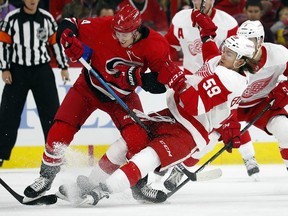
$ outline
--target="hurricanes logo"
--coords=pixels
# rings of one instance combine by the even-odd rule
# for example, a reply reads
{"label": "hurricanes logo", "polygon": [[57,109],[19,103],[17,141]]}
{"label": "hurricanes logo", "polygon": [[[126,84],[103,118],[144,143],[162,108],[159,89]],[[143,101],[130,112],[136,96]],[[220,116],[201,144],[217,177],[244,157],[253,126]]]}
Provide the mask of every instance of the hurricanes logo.
{"label": "hurricanes logo", "polygon": [[38,28],[37,31],[37,38],[42,41],[47,41],[48,39],[48,34],[46,29],[44,28]]}
{"label": "hurricanes logo", "polygon": [[200,39],[197,39],[195,40],[191,43],[188,44],[188,49],[192,56],[198,55],[197,54],[202,52],[202,43]]}
{"label": "hurricanes logo", "polygon": [[270,77],[260,80],[258,80],[249,85],[243,93],[242,96],[244,98],[248,98],[252,96],[265,88],[270,82],[273,77],[274,76],[270,76]]}

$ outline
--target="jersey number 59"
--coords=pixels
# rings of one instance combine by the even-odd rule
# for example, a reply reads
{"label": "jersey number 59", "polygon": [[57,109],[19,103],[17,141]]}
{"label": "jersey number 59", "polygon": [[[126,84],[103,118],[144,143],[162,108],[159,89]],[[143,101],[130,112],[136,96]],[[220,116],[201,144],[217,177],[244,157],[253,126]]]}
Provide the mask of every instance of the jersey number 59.
{"label": "jersey number 59", "polygon": [[207,94],[210,98],[213,97],[213,96],[218,94],[221,93],[221,90],[219,86],[218,87],[214,79],[215,78],[211,78],[207,80],[203,83],[203,87],[207,92]]}

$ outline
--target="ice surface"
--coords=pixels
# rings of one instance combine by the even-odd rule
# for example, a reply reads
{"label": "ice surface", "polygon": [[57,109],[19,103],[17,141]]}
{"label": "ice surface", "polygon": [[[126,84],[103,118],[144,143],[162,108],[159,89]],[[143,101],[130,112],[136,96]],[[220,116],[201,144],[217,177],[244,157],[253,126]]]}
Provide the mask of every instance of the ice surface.
{"label": "ice surface", "polygon": [[[172,216],[255,216],[269,216],[288,215],[288,173],[284,165],[260,165],[259,181],[257,181],[247,175],[244,165],[236,165],[232,166],[210,166],[204,169],[222,168],[223,175],[220,179],[202,182],[189,182],[180,190],[172,196],[163,204],[147,204],[139,203],[133,199],[129,189],[123,193],[111,195],[109,199],[104,199],[99,202],[97,206],[91,207],[75,207],[64,201],[60,200],[54,205],[48,206],[28,206],[22,205],[16,200],[0,185],[0,216],[30,216],[34,215],[41,216],[84,216],[88,215],[103,216]],[[38,176],[39,169],[0,169],[0,175],[3,180],[18,193],[22,194],[26,186],[33,182]],[[75,170],[67,169],[61,172],[55,180],[52,188],[48,193],[54,193],[61,184],[75,179],[78,174],[88,174],[90,170],[86,167],[85,169]],[[152,177],[151,180],[159,180],[154,186],[160,188],[162,179]]]}

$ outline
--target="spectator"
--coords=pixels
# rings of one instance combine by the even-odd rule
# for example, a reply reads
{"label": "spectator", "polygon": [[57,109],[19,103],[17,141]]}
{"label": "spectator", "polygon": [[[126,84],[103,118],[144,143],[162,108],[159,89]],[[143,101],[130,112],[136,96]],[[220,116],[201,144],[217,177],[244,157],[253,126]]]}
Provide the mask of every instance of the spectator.
{"label": "spectator", "polygon": [[54,116],[59,107],[59,101],[54,74],[49,64],[50,58],[48,51],[47,46],[51,45],[59,66],[62,70],[61,73],[63,80],[68,79],[69,75],[67,69],[68,64],[61,46],[56,43],[56,35],[57,25],[51,14],[44,10],[38,8],[39,1],[31,0],[23,0],[23,6],[7,14],[0,29],[0,48],[1,52],[0,59],[0,70],[2,70],[2,78],[5,83],[2,95],[0,110],[0,165],[2,165],[4,160],[9,160],[13,148],[17,138],[17,131],[20,125],[21,115],[29,89],[32,91],[37,107],[45,139],[46,140],[48,132],[53,122]]}
{"label": "spectator", "polygon": [[224,11],[234,17],[236,17],[242,14],[245,6],[246,0],[220,0],[216,2],[214,8]]}
{"label": "spectator", "polygon": [[97,9],[96,12],[97,17],[112,16],[115,14],[116,9],[117,8],[112,5],[108,3],[107,4],[104,0],[104,2],[102,2],[99,4]]}
{"label": "spectator", "polygon": [[272,25],[270,29],[271,29],[272,33],[276,35],[278,30],[283,29],[287,26],[288,26],[288,7],[284,7],[279,10],[279,20]]}
{"label": "spectator", "polygon": [[133,7],[138,9],[140,11],[142,20],[143,20],[143,24],[159,32],[166,33],[168,29],[168,20],[165,11],[160,6],[157,0],[123,0],[118,6],[118,10],[124,6],[128,4],[132,5]]}
{"label": "spectator", "polygon": [[61,19],[72,17],[80,18],[81,19],[91,17],[96,17],[96,11],[97,5],[99,0],[72,0],[72,1],[63,7]]}
{"label": "spectator", "polygon": [[71,2],[73,0],[60,0],[62,1],[56,0],[50,0],[50,4],[49,7],[50,12],[53,16],[57,23],[60,23],[62,15],[62,11],[65,5]]}
{"label": "spectator", "polygon": [[16,8],[11,4],[7,3],[10,1],[6,0],[0,0],[0,24],[3,19],[4,21],[4,19],[7,14],[8,13]]}
{"label": "spectator", "polygon": [[[261,19],[263,14],[263,9],[262,4],[260,0],[247,0],[245,7],[244,12],[246,15],[246,20],[249,20],[254,21],[259,20],[262,24],[264,28],[265,36],[265,41],[263,42],[269,42],[273,43],[275,42],[273,33],[271,31],[269,27],[264,23],[263,23]],[[243,21],[244,23],[244,20]]]}

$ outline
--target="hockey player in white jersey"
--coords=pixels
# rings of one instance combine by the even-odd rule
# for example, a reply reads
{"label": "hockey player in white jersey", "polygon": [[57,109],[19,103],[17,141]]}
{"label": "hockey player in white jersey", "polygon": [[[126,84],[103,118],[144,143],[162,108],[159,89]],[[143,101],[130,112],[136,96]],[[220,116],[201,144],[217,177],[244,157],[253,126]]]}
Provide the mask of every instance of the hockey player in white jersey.
{"label": "hockey player in white jersey", "polygon": [[[207,62],[194,75],[186,75],[167,61],[166,70],[167,74],[159,74],[158,81],[169,84],[170,89],[167,95],[167,100],[168,108],[157,113],[163,116],[170,117],[173,122],[158,122],[150,121],[146,122],[147,125],[156,136],[149,142],[145,148],[135,155],[125,164],[110,175],[106,175],[107,179],[98,180],[99,176],[92,174],[88,177],[81,176],[77,179],[78,191],[76,192],[78,204],[89,204],[96,205],[101,198],[105,197],[109,197],[109,194],[121,192],[135,185],[138,181],[156,168],[167,169],[191,156],[197,159],[206,153],[207,149],[211,148],[207,146],[213,136],[216,143],[220,135],[217,130],[223,131],[222,126],[238,107],[240,100],[239,100],[248,83],[248,74],[253,71],[247,66],[246,61],[253,56],[255,49],[253,42],[243,37],[233,36],[225,40],[223,47],[223,51],[221,57],[217,47],[212,38],[216,35],[215,31],[217,28],[208,16],[201,14],[199,11],[195,13],[194,24],[198,24],[201,28],[200,33],[203,43],[203,53]],[[237,131],[228,139],[233,140],[233,147],[238,147],[240,132],[240,125],[238,122]],[[69,192],[64,187],[60,187],[59,193],[63,196],[69,199]]]}
{"label": "hockey player in white jersey", "polygon": [[[203,65],[202,42],[198,28],[192,26],[192,20],[191,18],[195,9],[199,9],[201,4],[201,0],[193,0],[194,9],[181,10],[173,17],[171,25],[168,32],[165,36],[171,46],[177,50],[182,50],[183,54],[183,66],[185,71],[194,73]],[[205,0],[205,6],[204,13],[208,15],[212,20],[214,24],[218,27],[214,40],[217,46],[220,47],[224,40],[228,37],[236,34],[238,27],[237,21],[230,15],[223,11],[213,8],[214,0]],[[239,150],[243,159],[249,176],[259,172],[259,167],[254,155],[255,153],[251,142],[252,149],[247,145],[239,148]],[[165,180],[164,185],[168,190],[173,190],[181,180],[183,173],[176,167],[171,172],[169,177]],[[185,166],[191,166],[194,164],[194,160],[190,159],[185,161]],[[249,142],[249,137],[246,136],[242,138],[248,138],[242,142]]]}
{"label": "hockey player in white jersey", "polygon": [[[260,112],[269,102],[270,100],[275,99],[274,104],[271,109],[266,112],[254,125],[268,134],[275,136],[279,143],[279,147],[281,155],[288,170],[288,136],[286,131],[288,127],[287,108],[283,108],[288,104],[288,81],[286,80],[277,85],[280,75],[288,76],[288,49],[281,45],[263,42],[264,40],[264,30],[260,21],[253,21],[247,20],[238,29],[237,35],[245,36],[255,43],[256,50],[255,55],[249,63],[254,69],[256,73],[250,77],[248,87],[244,92],[242,96],[238,111],[238,120],[248,122],[252,120],[256,114]],[[248,153],[247,157],[251,157],[251,152],[255,153],[252,144],[250,136],[247,131],[241,138],[242,145],[245,147],[241,148]],[[246,140],[246,142],[242,142],[242,140]]]}
{"label": "hockey player in white jersey", "polygon": [[[194,9],[186,9],[180,11],[173,17],[171,25],[168,32],[165,37],[173,48],[177,50],[182,50],[183,54],[183,64],[184,70],[187,70],[193,73],[197,71],[203,64],[202,47],[202,43],[199,32],[198,28],[192,26],[191,16],[194,10]],[[218,28],[214,40],[218,48],[222,44],[225,39],[231,36],[236,34],[238,28],[238,24],[236,20],[231,16],[225,12],[217,9],[213,8],[214,0],[206,0],[204,13],[210,16],[212,20]],[[192,0],[195,9],[201,9],[200,8],[201,0]]]}

